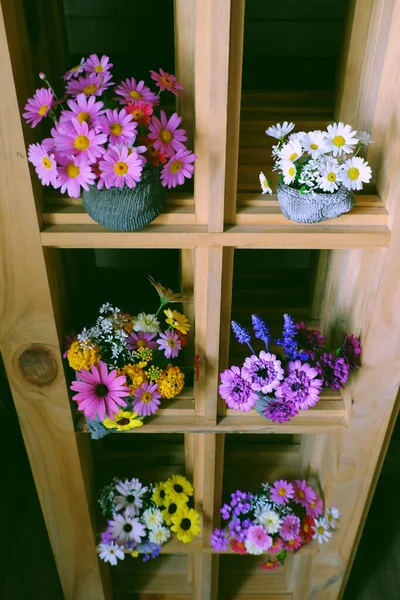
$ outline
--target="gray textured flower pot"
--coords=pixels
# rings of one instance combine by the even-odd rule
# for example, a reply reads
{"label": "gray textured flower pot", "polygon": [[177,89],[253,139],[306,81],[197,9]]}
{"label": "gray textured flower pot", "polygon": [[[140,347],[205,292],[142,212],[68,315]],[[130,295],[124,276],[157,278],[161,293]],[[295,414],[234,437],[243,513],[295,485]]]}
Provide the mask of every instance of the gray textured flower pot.
{"label": "gray textured flower pot", "polygon": [[133,231],[142,229],[159,215],[165,205],[165,192],[160,180],[160,171],[156,168],[152,168],[143,172],[143,178],[133,190],[125,186],[121,189],[115,188],[99,190],[91,186],[89,192],[83,191],[83,204],[88,214],[98,223],[109,229],[120,231]]}
{"label": "gray textured flower pot", "polygon": [[354,193],[343,186],[335,193],[314,193],[302,194],[298,191],[284,184],[279,184],[277,191],[277,196],[282,212],[286,218],[301,223],[315,223],[339,217],[341,215],[350,211],[353,207],[355,203]]}

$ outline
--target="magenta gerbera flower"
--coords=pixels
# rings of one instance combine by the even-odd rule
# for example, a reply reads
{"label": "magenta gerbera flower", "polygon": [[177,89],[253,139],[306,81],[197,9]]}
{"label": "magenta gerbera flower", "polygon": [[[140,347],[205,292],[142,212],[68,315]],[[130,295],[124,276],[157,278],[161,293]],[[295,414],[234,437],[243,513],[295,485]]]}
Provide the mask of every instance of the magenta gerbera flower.
{"label": "magenta gerbera flower", "polygon": [[294,492],[293,485],[285,480],[277,480],[273,485],[270,491],[272,501],[278,504],[284,504],[289,502],[294,496]]}
{"label": "magenta gerbera flower", "polygon": [[273,540],[273,542],[272,546],[268,549],[269,553],[273,554],[277,554],[281,552],[283,548],[283,542],[281,538],[280,537],[275,537]]}
{"label": "magenta gerbera flower", "polygon": [[99,118],[105,113],[103,101],[96,101],[96,96],[90,96],[88,97],[83,93],[77,95],[75,99],[70,99],[66,102],[71,110],[63,110],[60,117],[60,123],[64,128],[64,132],[66,127],[71,128],[73,119],[77,119],[81,123],[85,122],[92,128],[96,129],[100,119]]}
{"label": "magenta gerbera flower", "polygon": [[255,405],[257,398],[257,394],[251,389],[251,378],[247,371],[236,366],[232,366],[231,368],[224,371],[220,376],[222,384],[219,387],[219,393],[229,407],[243,412],[247,412]]}
{"label": "magenta gerbera flower", "polygon": [[79,166],[95,163],[97,158],[102,156],[104,152],[104,145],[107,141],[107,136],[101,133],[97,134],[94,130],[90,129],[86,122],[79,123],[78,119],[72,119],[70,131],[63,128],[56,132],[55,137],[55,146],[57,151],[63,156],[67,157],[73,155],[75,164]]}
{"label": "magenta gerbera flower", "polygon": [[157,341],[160,349],[164,350],[164,354],[166,358],[174,358],[178,355],[181,348],[181,342],[178,336],[174,330],[168,330],[164,333],[161,333],[159,338]]}
{"label": "magenta gerbera flower", "polygon": [[340,350],[340,354],[352,368],[357,368],[360,366],[361,350],[361,346],[359,338],[352,334],[345,336],[345,339]]}
{"label": "magenta gerbera flower", "polygon": [[334,390],[339,390],[344,388],[349,376],[350,370],[350,366],[343,357],[341,358],[331,353],[323,353],[316,364],[316,368],[322,379],[324,385]]}
{"label": "magenta gerbera flower", "polygon": [[96,54],[92,54],[86,62],[85,69],[87,72],[102,73],[108,72],[114,66],[108,61],[110,60],[108,56],[104,55],[100,58]]}
{"label": "magenta gerbera flower", "polygon": [[128,78],[115,88],[115,92],[123,98],[119,100],[122,104],[125,104],[135,102],[141,100],[155,106],[159,104],[159,97],[155,93],[151,92],[150,88],[146,86],[143,80],[136,83],[135,78]]}
{"label": "magenta gerbera flower", "polygon": [[48,88],[41,88],[36,91],[33,98],[29,98],[24,108],[23,116],[28,123],[32,123],[31,127],[34,128],[49,112],[51,110],[54,99],[53,93]]}
{"label": "magenta gerbera flower", "polygon": [[298,536],[294,538],[289,540],[284,543],[284,549],[288,551],[293,551],[301,547],[301,538]]}
{"label": "magenta gerbera flower", "polygon": [[176,186],[184,183],[185,178],[191,179],[194,171],[194,165],[192,163],[196,160],[197,156],[192,153],[188,150],[179,150],[163,168],[161,174],[161,180],[164,187],[168,186],[169,189]]}
{"label": "magenta gerbera flower", "polygon": [[246,358],[243,366],[249,373],[252,379],[252,389],[255,391],[260,391],[264,394],[269,394],[279,386],[284,377],[284,371],[281,365],[281,361],[277,360],[275,355],[265,351],[261,351],[258,357],[254,355]]}
{"label": "magenta gerbera flower", "polygon": [[79,392],[73,396],[73,400],[77,401],[79,410],[83,410],[84,414],[88,419],[92,420],[98,415],[102,422],[107,416],[112,420],[115,414],[119,412],[122,405],[124,407],[128,405],[123,398],[129,395],[130,389],[126,384],[126,380],[125,376],[117,376],[117,371],[113,370],[109,374],[107,365],[104,362],[100,361],[97,366],[92,366],[90,371],[83,369],[77,373],[77,380],[71,384],[71,390]]}
{"label": "magenta gerbera flower", "polygon": [[294,499],[297,504],[300,504],[305,507],[311,503],[316,502],[317,496],[316,492],[314,491],[312,487],[307,484],[306,480],[294,480],[293,484],[294,492]]}
{"label": "magenta gerbera flower", "polygon": [[91,166],[87,165],[83,165],[77,166],[72,157],[64,157],[60,158],[60,165],[58,169],[58,178],[54,186],[56,189],[61,187],[61,193],[65,193],[67,191],[68,196],[72,198],[76,198],[80,197],[81,187],[87,191],[89,191],[89,185],[93,185],[96,177],[92,170]]}
{"label": "magenta gerbera flower", "polygon": [[161,152],[166,153],[169,157],[173,157],[178,150],[187,150],[182,142],[187,141],[186,131],[178,128],[182,121],[182,118],[175,113],[168,119],[165,112],[161,109],[160,114],[161,119],[159,119],[155,116],[152,117],[149,127],[149,139],[153,141],[154,147]]}
{"label": "magenta gerbera flower", "polygon": [[126,184],[128,188],[134,188],[141,179],[143,167],[145,160],[137,151],[140,148],[135,148],[129,155],[129,149],[125,146],[119,149],[110,145],[99,163],[99,167],[101,171],[100,177],[104,182],[107,189],[114,186],[121,188]]}
{"label": "magenta gerbera flower", "polygon": [[85,70],[85,58],[82,58],[79,64],[73,67],[66,72],[64,76],[64,80],[69,81],[72,77],[76,77]]}
{"label": "magenta gerbera flower", "polygon": [[57,165],[54,155],[47,152],[43,145],[37,144],[30,144],[28,151],[28,160],[35,166],[35,170],[43,186],[51,185],[55,186],[58,174]]}
{"label": "magenta gerbera flower", "polygon": [[138,331],[140,332],[131,332],[127,341],[127,346],[129,350],[132,350],[140,348],[148,348],[153,349],[158,347],[157,341],[151,341],[158,335],[155,333],[144,332]]}
{"label": "magenta gerbera flower", "polygon": [[306,324],[301,321],[295,325],[297,332],[297,338],[298,347],[302,350],[307,353],[312,360],[316,360],[316,355],[319,351],[323,349],[325,345],[325,339],[323,335],[320,331],[314,330],[308,330]]}
{"label": "magenta gerbera flower", "polygon": [[301,524],[300,520],[297,516],[293,515],[288,515],[284,518],[279,534],[283,540],[288,541],[298,536],[300,531],[300,524]]}
{"label": "magenta gerbera flower", "polygon": [[158,390],[158,383],[150,384],[146,382],[139,387],[135,390],[134,395],[135,399],[133,402],[133,407],[137,414],[141,416],[149,416],[157,411],[160,405],[160,401],[161,395]]}
{"label": "magenta gerbera flower", "polygon": [[296,403],[299,409],[305,410],[314,405],[320,400],[319,395],[323,384],[322,380],[317,378],[319,374],[316,368],[312,368],[310,364],[306,363],[302,364],[300,360],[288,362],[289,373],[275,393],[278,398],[291,401]]}
{"label": "magenta gerbera flower", "polygon": [[157,87],[159,87],[161,92],[167,90],[171,92],[176,96],[179,96],[179,90],[183,90],[184,86],[179,83],[174,75],[169,74],[160,68],[158,73],[150,69],[151,77],[156,83]]}
{"label": "magenta gerbera flower", "polygon": [[101,74],[95,73],[90,73],[69,81],[67,85],[66,94],[75,96],[83,92],[87,96],[101,96],[105,90],[114,83],[111,81],[112,75],[106,72]]}
{"label": "magenta gerbera flower", "polygon": [[99,126],[99,130],[108,135],[110,144],[133,144],[136,138],[138,124],[133,119],[132,115],[127,113],[126,109],[122,109],[120,112],[116,109],[112,110],[108,108],[104,117],[100,121]]}
{"label": "magenta gerbera flower", "polygon": [[323,502],[321,498],[317,496],[316,500],[307,504],[305,508],[306,510],[307,515],[313,518],[315,518],[319,516],[323,513]]}

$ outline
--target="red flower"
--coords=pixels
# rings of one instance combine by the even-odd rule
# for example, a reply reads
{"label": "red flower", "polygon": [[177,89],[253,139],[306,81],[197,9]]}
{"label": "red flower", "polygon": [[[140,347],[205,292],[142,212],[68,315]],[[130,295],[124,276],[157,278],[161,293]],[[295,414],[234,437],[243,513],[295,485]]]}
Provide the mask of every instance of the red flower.
{"label": "red flower", "polygon": [[314,532],[315,522],[313,518],[308,516],[305,516],[301,524],[300,531],[300,535],[303,541],[305,542],[309,542],[312,540]]}
{"label": "red flower", "polygon": [[195,377],[195,381],[199,381],[198,380],[200,376],[200,365],[199,367],[200,361],[200,356],[196,355],[194,357],[194,363]]}
{"label": "red flower", "polygon": [[238,554],[243,555],[247,554],[247,553],[244,542],[240,542],[234,539],[232,540],[231,541],[231,546],[233,551]]}
{"label": "red flower", "polygon": [[281,564],[277,561],[274,561],[270,560],[266,562],[261,564],[260,567],[260,568],[264,570],[268,570],[272,571],[277,569],[280,565]]}
{"label": "red flower", "polygon": [[153,109],[151,105],[143,101],[139,101],[133,104],[129,102],[126,108],[128,112],[132,115],[134,121],[141,125],[147,126],[150,122],[150,118],[153,113]]}
{"label": "red flower", "polygon": [[181,342],[181,346],[184,347],[187,345],[188,341],[188,334],[183,334],[179,331],[176,330],[176,334],[178,335],[179,339]]}
{"label": "red flower", "polygon": [[161,164],[165,164],[167,159],[167,154],[160,152],[154,148],[153,143],[145,136],[140,136],[139,140],[141,144],[145,145],[147,147],[147,151],[144,155],[149,163],[150,161],[154,167],[158,167]]}

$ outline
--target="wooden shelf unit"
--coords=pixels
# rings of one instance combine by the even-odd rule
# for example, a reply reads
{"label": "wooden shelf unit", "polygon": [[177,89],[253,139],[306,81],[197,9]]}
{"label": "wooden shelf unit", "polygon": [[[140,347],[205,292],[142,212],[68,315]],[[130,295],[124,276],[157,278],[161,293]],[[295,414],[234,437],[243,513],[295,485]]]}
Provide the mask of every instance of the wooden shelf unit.
{"label": "wooden shelf unit", "polygon": [[[40,36],[34,34],[21,0],[0,0],[0,54],[2,69],[0,92],[0,208],[2,268],[0,272],[0,345],[66,600],[133,600],[137,592],[144,599],[214,600],[337,600],[343,592],[397,411],[400,364],[399,320],[400,174],[399,98],[400,80],[396,70],[399,50],[400,0],[351,1],[336,93],[310,91],[241,93],[245,0],[174,0],[176,74],[186,87],[178,103],[197,156],[193,193],[170,193],[164,212],[146,229],[133,233],[110,232],[92,221],[78,200],[44,195],[26,161],[26,145],[33,141],[33,132],[20,121],[24,102],[34,92],[38,68],[58,77],[66,66],[65,35],[61,0],[48,4],[39,0],[34,5]],[[202,371],[196,384],[131,435],[116,434],[96,443],[85,433],[75,431],[61,355],[68,297],[61,260],[67,249],[181,249],[181,288],[194,294],[194,351],[201,357]],[[226,411],[218,396],[219,374],[228,364],[235,250],[320,250],[309,317],[320,322],[324,333],[351,331],[363,338],[363,367],[354,377],[343,395],[325,394],[318,406],[281,425],[269,423],[253,412],[247,415]],[[325,224],[301,225],[284,220],[274,196],[266,199],[258,193],[258,170],[269,171],[271,145],[263,133],[268,125],[292,118],[305,129],[323,126],[334,118],[371,132],[376,142],[367,156],[376,174],[376,187],[359,196],[352,212]],[[250,557],[218,556],[210,549],[209,534],[218,523],[223,495],[246,483],[246,474],[255,478],[302,475],[320,483],[327,503],[341,508],[341,524],[331,543],[318,552],[313,545],[293,556],[279,573],[256,571]],[[99,528],[96,512],[96,484],[103,478],[123,468],[130,470],[120,475],[168,476],[175,468],[193,478],[196,490],[195,502],[203,517],[202,536],[189,547],[168,543],[160,560],[145,564],[126,561],[112,572],[99,563],[95,549]],[[110,446],[122,443],[126,446],[119,459]],[[177,445],[169,460],[165,436]],[[159,455],[170,462],[155,464]]]}

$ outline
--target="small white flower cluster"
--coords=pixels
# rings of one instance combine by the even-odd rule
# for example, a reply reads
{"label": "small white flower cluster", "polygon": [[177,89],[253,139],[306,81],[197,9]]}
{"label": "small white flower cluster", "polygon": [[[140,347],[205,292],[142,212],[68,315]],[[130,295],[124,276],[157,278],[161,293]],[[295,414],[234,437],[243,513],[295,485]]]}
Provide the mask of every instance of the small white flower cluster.
{"label": "small white flower cluster", "polygon": [[279,505],[274,502],[270,497],[269,493],[270,487],[268,484],[264,483],[262,485],[263,490],[263,494],[257,494],[251,503],[251,508],[254,512],[254,514],[261,515],[256,517],[259,519],[264,517],[260,516],[269,511],[277,512],[276,511],[277,508],[282,516],[286,516],[293,513],[292,512],[288,505]]}
{"label": "small white flower cluster", "polygon": [[[279,144],[273,145],[272,154],[274,161],[273,169],[281,172],[285,184],[299,189],[302,193],[319,192],[326,192],[333,193],[343,186],[348,189],[355,190],[361,190],[364,184],[370,181],[372,173],[367,161],[357,155],[363,146],[374,143],[368,133],[354,131],[352,127],[341,122],[329,125],[326,131],[316,130],[309,132],[289,133],[294,129],[295,125],[286,121],[282,124],[278,124],[267,129],[266,134],[279,140]],[[265,176],[261,171],[260,178],[262,193],[273,193]]]}
{"label": "small white flower cluster", "polygon": [[91,329],[83,331],[78,337],[80,341],[83,334],[89,339],[91,344],[96,344],[100,347],[106,346],[109,350],[109,356],[107,362],[110,368],[117,368],[119,359],[123,359],[125,363],[134,362],[134,357],[127,347],[127,340],[130,334],[124,329],[123,325],[129,321],[123,314],[119,308],[113,306],[109,303],[104,303],[99,310],[100,315],[97,319],[95,324]]}
{"label": "small white flower cluster", "polygon": [[317,539],[317,543],[321,544],[325,542],[328,542],[332,535],[331,529],[336,530],[336,523],[340,515],[340,513],[338,509],[334,507],[330,509],[326,509],[325,514],[320,518],[315,520],[315,531],[312,539]]}

